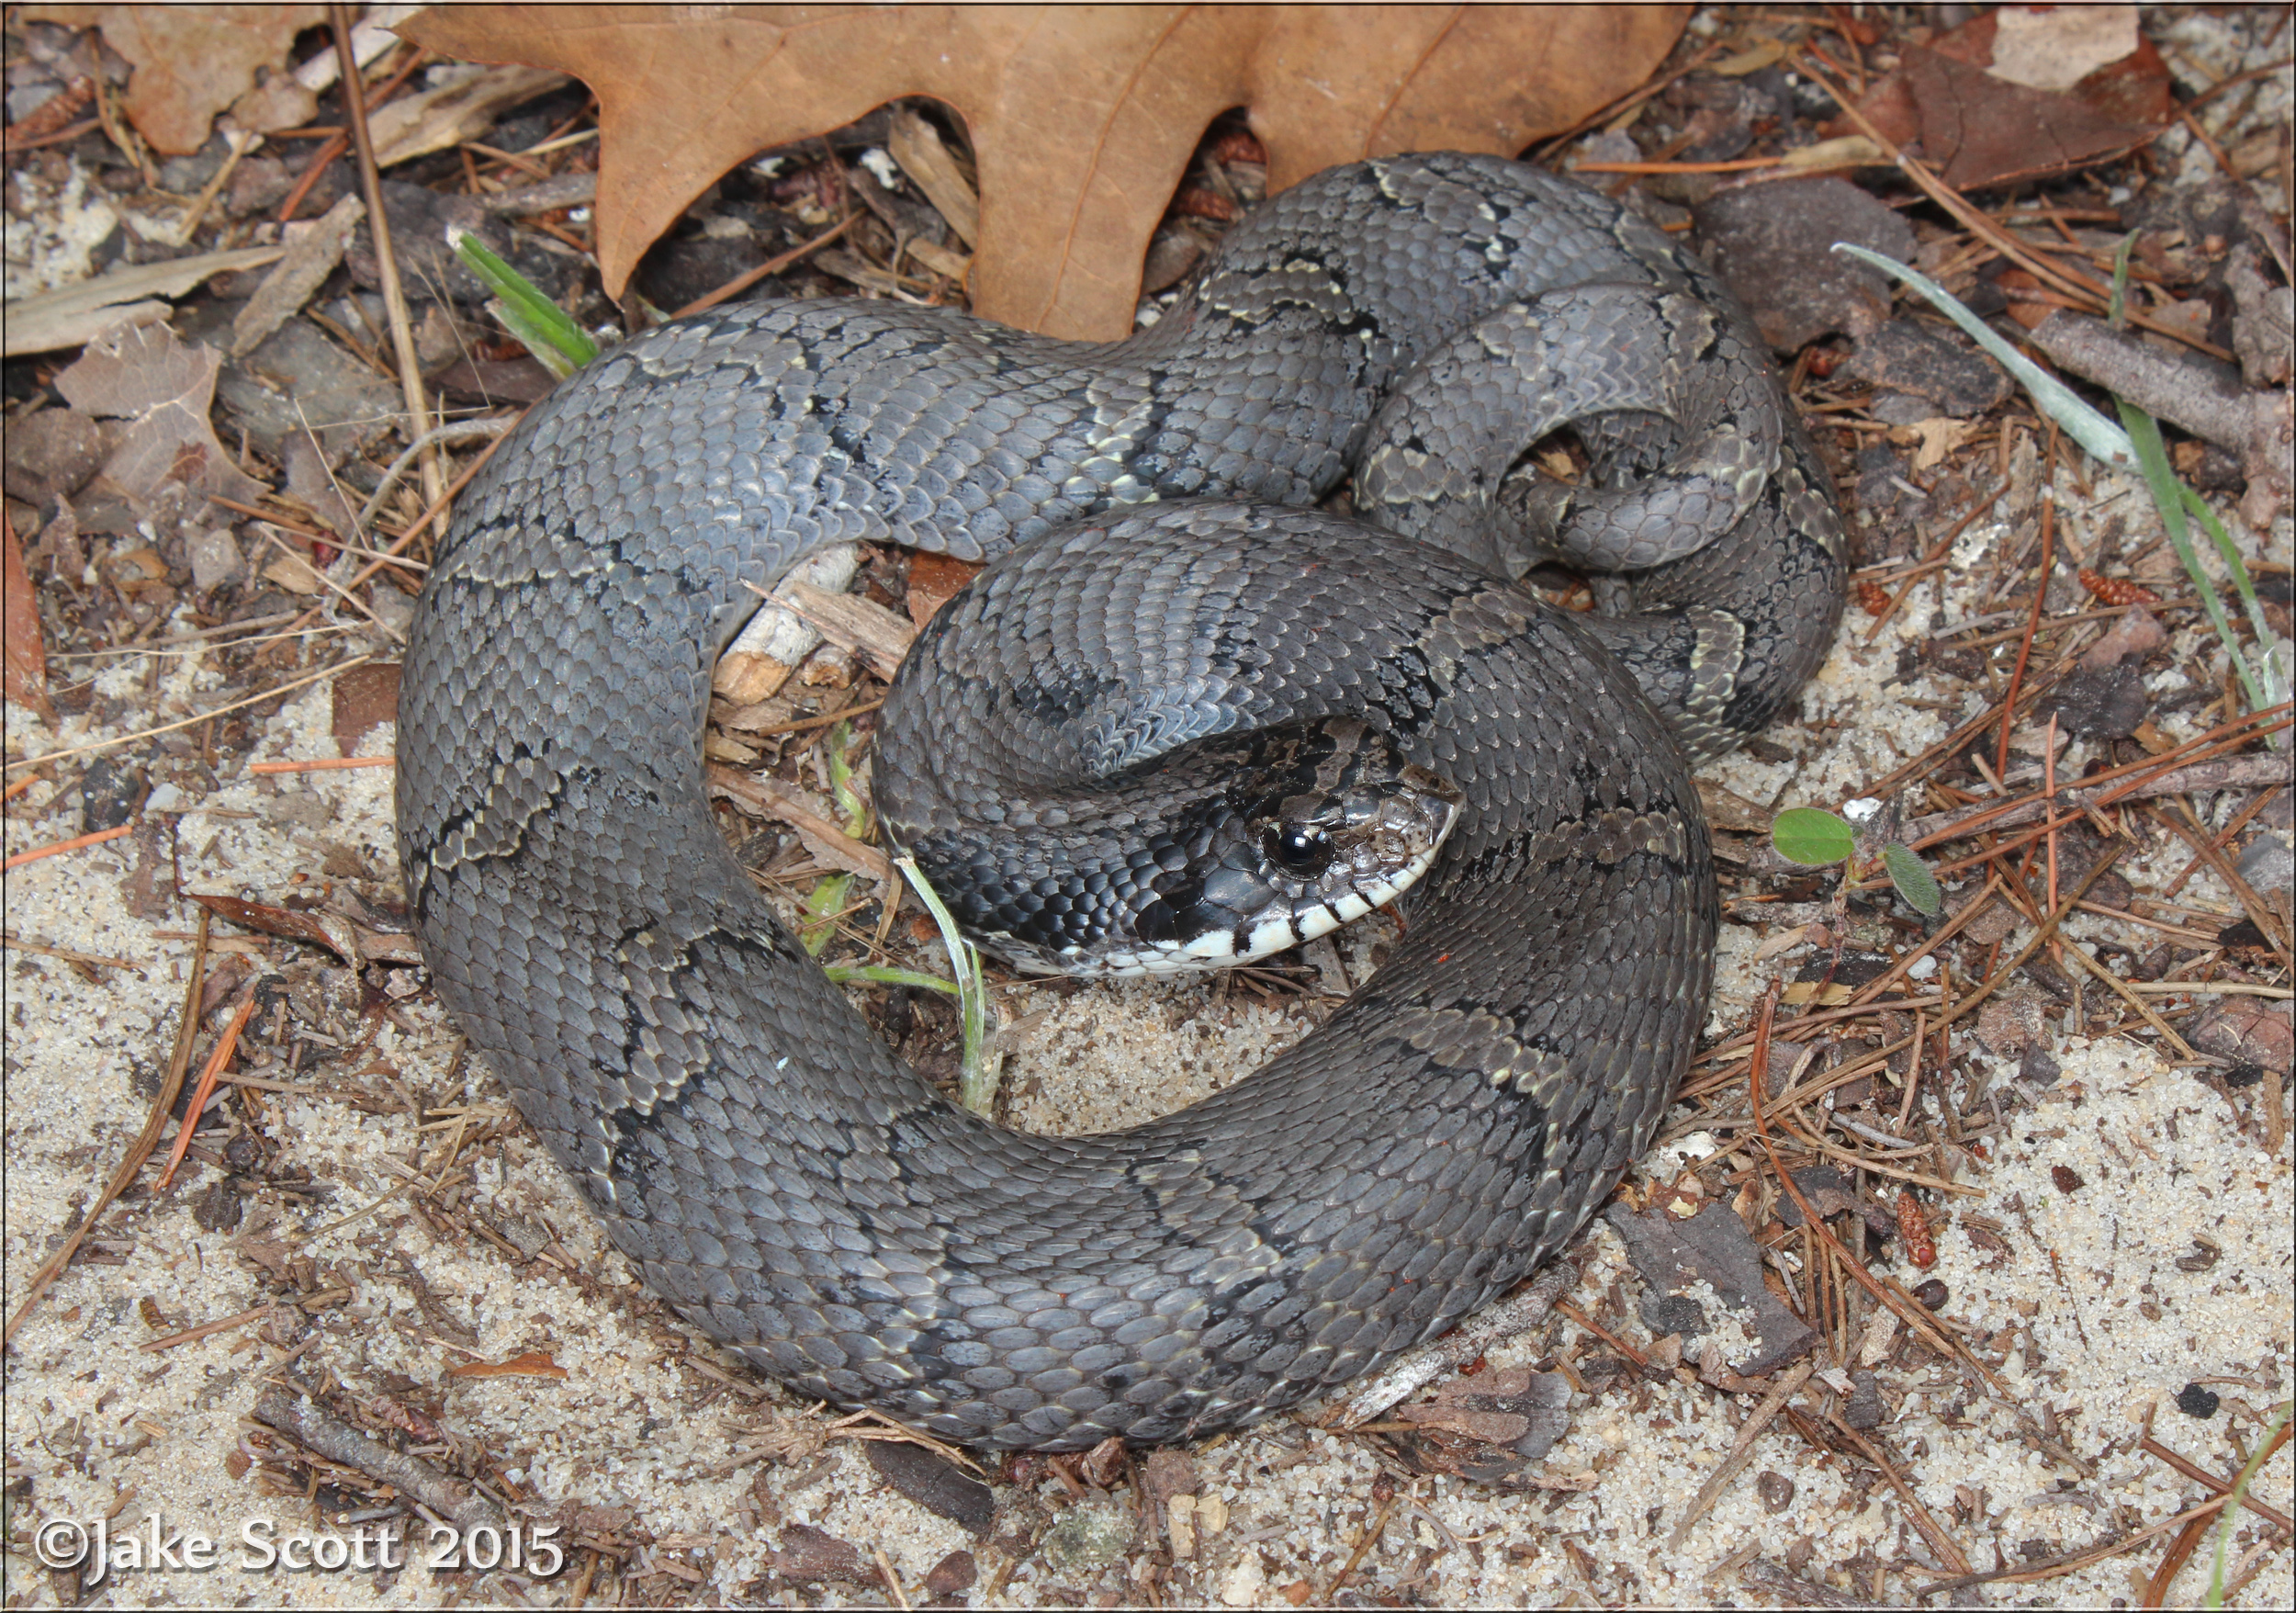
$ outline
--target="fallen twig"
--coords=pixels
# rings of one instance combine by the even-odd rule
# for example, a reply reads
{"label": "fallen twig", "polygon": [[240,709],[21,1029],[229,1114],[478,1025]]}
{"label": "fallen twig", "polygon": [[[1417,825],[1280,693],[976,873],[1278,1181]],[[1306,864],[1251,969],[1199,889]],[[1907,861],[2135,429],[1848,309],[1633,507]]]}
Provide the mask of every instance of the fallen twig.
{"label": "fallen twig", "polygon": [[169,1069],[154,1096],[143,1128],[105,1185],[63,1243],[33,1274],[28,1284],[26,1297],[0,1334],[0,1348],[5,1348],[81,1246],[96,1221],[130,1183],[157,1144],[188,1068],[198,1017],[198,1006],[205,983],[205,961],[208,948],[209,917],[203,908],[198,917],[192,961],[180,1013],[179,1030]]}
{"label": "fallen twig", "polygon": [[253,1410],[255,1420],[298,1441],[320,1457],[397,1489],[411,1499],[467,1528],[482,1525],[501,1529],[506,1520],[492,1502],[419,1458],[395,1450],[362,1432],[314,1403],[285,1391],[275,1391],[261,1397]]}
{"label": "fallen twig", "polygon": [[131,833],[134,825],[123,824],[107,829],[94,831],[11,855],[0,862],[0,870],[9,870],[45,858],[107,842]]}

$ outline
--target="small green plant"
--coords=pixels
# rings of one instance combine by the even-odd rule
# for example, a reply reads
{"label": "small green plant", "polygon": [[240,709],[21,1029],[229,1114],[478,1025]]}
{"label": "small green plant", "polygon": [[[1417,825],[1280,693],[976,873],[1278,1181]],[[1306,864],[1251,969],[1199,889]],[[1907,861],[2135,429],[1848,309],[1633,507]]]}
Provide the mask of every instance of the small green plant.
{"label": "small green plant", "polygon": [[595,358],[600,349],[595,340],[558,306],[464,229],[450,228],[447,240],[460,260],[495,293],[488,310],[556,378],[564,379]]}
{"label": "small green plant", "polygon": [[902,856],[895,863],[937,922],[952,964],[962,1025],[962,1044],[959,1099],[963,1107],[985,1118],[991,1111],[998,1071],[985,1055],[986,1026],[986,990],[978,952],[963,938],[951,914],[919,870],[913,857]]}
{"label": "small green plant", "polygon": [[2210,1586],[2203,1605],[2212,1609],[2224,1606],[2227,1549],[2245,1495],[2254,1476],[2267,1460],[2278,1450],[2296,1402],[2283,1402],[2258,1438],[2254,1451],[2238,1473],[2221,1511]]}
{"label": "small green plant", "polygon": [[1862,874],[1859,865],[1859,835],[1850,822],[1829,811],[1803,807],[1783,810],[1773,822],[1773,845],[1783,858],[1801,865],[1816,867],[1848,864],[1851,878],[1870,876],[1877,865],[1908,905],[1930,918],[1943,912],[1943,893],[1937,880],[1920,856],[1903,843],[1890,840],[1866,859]]}

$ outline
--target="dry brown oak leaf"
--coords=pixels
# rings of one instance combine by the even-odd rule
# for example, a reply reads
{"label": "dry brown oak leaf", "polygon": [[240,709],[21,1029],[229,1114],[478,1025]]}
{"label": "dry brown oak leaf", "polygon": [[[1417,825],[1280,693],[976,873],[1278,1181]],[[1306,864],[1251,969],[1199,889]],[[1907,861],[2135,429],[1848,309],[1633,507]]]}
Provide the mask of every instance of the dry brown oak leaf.
{"label": "dry brown oak leaf", "polygon": [[599,97],[602,137],[594,244],[607,292],[618,297],[641,254],[712,182],[752,154],[838,128],[900,96],[931,96],[964,118],[977,165],[982,222],[971,284],[974,311],[1003,322],[1066,338],[1107,340],[1129,333],[1147,244],[1209,122],[1239,107],[1268,152],[1271,191],[1336,164],[1403,152],[1452,149],[1512,155],[1640,85],[1678,38],[1688,6],[794,6],[703,8],[549,6],[433,6],[399,26],[403,37],[449,57],[548,67],[580,77]]}
{"label": "dry brown oak leaf", "polygon": [[24,17],[77,28],[100,26],[107,43],[134,65],[123,105],[130,124],[161,153],[187,154],[198,151],[208,138],[213,118],[254,88],[258,68],[282,73],[298,34],[327,20],[324,6],[306,5],[49,5],[26,7]]}

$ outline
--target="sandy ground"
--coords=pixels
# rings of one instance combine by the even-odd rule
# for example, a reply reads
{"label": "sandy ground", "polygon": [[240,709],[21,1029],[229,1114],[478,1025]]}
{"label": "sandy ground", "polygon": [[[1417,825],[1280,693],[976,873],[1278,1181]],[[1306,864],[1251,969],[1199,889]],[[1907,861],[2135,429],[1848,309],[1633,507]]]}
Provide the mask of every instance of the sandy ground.
{"label": "sandy ground", "polygon": [[[1218,1528],[1151,1588],[1146,1547],[1104,1561],[1058,1480],[1000,1487],[998,1537],[981,1542],[891,1491],[850,1442],[745,1460],[802,1412],[687,1336],[644,1299],[584,1210],[425,998],[409,998],[354,1066],[263,1064],[226,1119],[263,1133],[311,1178],[308,1197],[256,1196],[235,1229],[207,1230],[198,1214],[221,1172],[197,1158],[167,1194],[140,1184],[35,1311],[7,1358],[8,1600],[42,1606],[67,1590],[28,1551],[37,1527],[93,1520],[214,1537],[220,1566],[122,1573],[103,1594],[120,1606],[282,1599],[307,1606],[565,1598],[588,1556],[556,1582],[351,1566],[333,1572],[252,1567],[242,1528],[353,1533],[342,1493],[287,1494],[246,1460],[246,1417],[287,1351],[364,1405],[400,1398],[428,1414],[406,1442],[436,1452],[482,1448],[499,1490],[530,1512],[626,1548],[589,1587],[642,1600],[789,1596],[786,1581],[760,1581],[799,1524],[883,1552],[909,1594],[952,1551],[976,1553],[975,1606],[1078,1597],[1287,1605],[1287,1586],[1327,1586],[1360,1538],[1379,1465],[1367,1444],[1289,1422],[1197,1449],[1194,1481]],[[2290,1180],[2287,1151],[2267,1157],[2256,1122],[2132,1041],[2054,1036],[2064,1070],[1963,1178],[1977,1193],[1941,1218],[1937,1270],[1965,1334],[1994,1338],[2008,1397],[1985,1393],[1934,1356],[1907,1369],[1874,1338],[1890,1416],[1881,1430],[1928,1507],[1982,1569],[2003,1549],[2048,1557],[2193,1505],[2200,1489],[2133,1447],[2148,1412],[2160,1439],[2210,1471],[2234,1472],[2290,1380]],[[1679,1380],[1621,1384],[1576,1404],[1570,1432],[1537,1472],[1565,1486],[1520,1495],[1451,1478],[1411,1482],[1355,1582],[1441,1606],[1676,1602],[1745,1596],[1734,1573],[1750,1548],[1841,1593],[1876,1588],[1851,1569],[1937,1561],[1888,1487],[1777,1424],[1678,1548],[1666,1538],[1754,1401]],[[189,953],[187,916],[131,917],[135,838],[28,864],[7,878],[7,927],[45,945],[128,962],[77,970],[52,955],[7,951],[6,1269],[10,1303],[139,1130],[169,1050]],[[1262,1004],[1238,990],[1101,986],[1064,998],[1020,986],[998,994],[1020,1121],[1079,1130],[1135,1118],[1232,1079],[1296,1033],[1316,999]],[[1921,589],[1871,648],[1845,642],[1774,739],[1799,762],[1728,761],[1717,778],[1751,800],[1829,804],[1941,735],[1954,714],[1904,704],[1939,694],[1921,679],[1884,689],[1901,647],[1963,615],[1954,598],[2021,516],[1974,529],[1961,566]],[[273,901],[322,868],[390,870],[386,770],[160,785],[184,885]],[[212,704],[199,655],[104,663],[95,709],[171,714]],[[2064,1578],[1986,1588],[1985,1601],[2057,1606],[2127,1598],[2160,1555],[2155,1545]],[[1758,989],[1808,956],[1804,947],[1755,962],[1764,929],[1728,925],[1713,1029],[1742,1027]],[[308,989],[304,1001],[358,1000],[348,976],[313,948],[237,935],[226,945]],[[298,694],[267,727],[259,759],[334,756],[325,685]],[[6,823],[11,852],[77,832],[76,794],[45,803],[36,784]],[[157,1351],[152,1340],[283,1300],[267,1275],[304,1259],[306,1306]],[[1580,1303],[1638,1287],[1616,1235],[1600,1227],[1587,1239]],[[1499,1367],[1600,1348],[1566,1320],[1491,1353]],[[105,729],[75,721],[51,734],[12,708],[11,739],[28,751],[92,741]],[[2269,1550],[2242,1604],[2282,1605],[2292,1591],[2288,1552]],[[450,1377],[452,1367],[544,1352],[564,1376]],[[2257,1495],[2286,1509],[2291,1464],[2285,1449],[2258,1476]],[[474,1134],[418,1130],[415,1113],[460,1105]],[[2223,1397],[2207,1421],[2173,1405],[2195,1380]],[[2201,875],[2181,899],[2232,913],[2230,895]],[[157,779],[186,775],[189,747],[151,750]],[[1772,1513],[1756,1487],[1764,1472],[1792,1481],[1792,1500]],[[2160,873],[2136,852],[2121,865],[2140,892]],[[2234,1530],[2234,1564],[2262,1540],[2252,1517]],[[505,1235],[474,1239],[453,1222],[473,1213]],[[2206,1271],[2187,1270],[2199,1235],[2221,1251]],[[829,1596],[883,1601],[883,1587],[842,1585]],[[2205,1551],[2173,1599],[2204,1588]],[[1051,1517],[1068,1530],[1018,1551]],[[2087,1185],[2068,1195],[2051,1178],[2066,1166]],[[2135,941],[2085,917],[2085,937]],[[1608,1318],[1647,1345],[1629,1308]],[[2099,483],[2098,506],[2137,507]]]}
{"label": "sandy ground", "polygon": [[[883,1558],[910,1602],[952,1551],[978,1560],[968,1604],[1297,1606],[1331,1587],[1379,1514],[1386,1527],[1356,1562],[1347,1596],[1445,1607],[1776,1601],[1740,1575],[1750,1558],[1791,1571],[1829,1596],[1904,1600],[1941,1562],[1888,1483],[1777,1421],[1678,1545],[1669,1537],[1758,1401],[1680,1376],[1620,1380],[1572,1403],[1570,1427],[1522,1494],[1446,1477],[1385,1483],[1373,1443],[1291,1420],[1193,1448],[1194,1551],[1131,1538],[1131,1493],[1077,1500],[1055,1474],[999,1485],[994,1534],[979,1540],[894,1491],[859,1449],[680,1327],[648,1299],[427,996],[401,998],[362,1049],[362,984],[319,949],[218,927],[219,953],[287,976],[306,1058],[262,1055],[170,1190],[148,1169],[25,1323],[6,1357],[6,1602],[433,1607],[451,1602],[890,1601],[882,1582],[794,1585],[775,1564],[814,1528]],[[2050,1024],[2048,1045],[2063,1066],[1961,1172],[1965,1195],[1936,1218],[1945,1317],[1995,1361],[2004,1393],[1874,1327],[1848,1364],[1877,1366],[1887,1416],[1876,1432],[1929,1513],[1978,1571],[2056,1556],[2171,1517],[2208,1493],[2138,1447],[2143,1431],[2212,1473],[2236,1472],[2290,1385],[2295,1269],[2289,1145],[2265,1154],[2258,1118],[2124,1037],[2087,1038]],[[157,783],[143,834],[25,865],[6,879],[5,1274],[8,1312],[139,1132],[168,1059],[191,955],[192,914],[167,885],[276,902],[300,885],[395,876],[385,769],[257,778],[231,760],[210,784],[182,734],[132,747]],[[1046,1130],[1122,1124],[1224,1086],[1296,1036],[1325,999],[1260,1000],[1237,988],[1093,986],[1064,995],[1018,985],[997,992],[1016,1120]],[[365,1491],[287,1486],[265,1464],[253,1404],[289,1374],[321,1384],[406,1449],[483,1470],[525,1527],[558,1525],[565,1574],[434,1572],[419,1528],[400,1567],[266,1565],[249,1541],[358,1534]],[[1894,674],[1900,650],[1970,615],[1974,585],[2033,514],[2031,472],[1868,647],[1861,620],[1773,739],[1789,761],[1729,760],[1714,776],[1754,803],[1834,806],[1947,733],[1975,693]],[[93,714],[51,729],[10,705],[11,755],[88,744],[214,705],[219,678],[197,653],[99,662]],[[1992,1606],[2133,1605],[2167,1537],[2065,1576],[1963,1594]],[[1806,945],[1759,955],[1771,928],[1728,924],[1711,1031],[1736,1032],[1767,983],[1808,959]],[[1595,1224],[1572,1301],[1639,1348],[1638,1280],[1615,1234]],[[2152,540],[2141,491],[2104,478],[2063,519],[2071,545],[2093,547],[2109,518],[2126,554]],[[324,683],[289,699],[249,760],[335,757]],[[2291,1555],[2251,1513],[2232,1531],[2231,1564],[2257,1569],[2235,1605],[2290,1606]],[[36,784],[6,808],[9,853],[79,833],[79,795]],[[233,1199],[223,1184],[240,1135],[259,1133],[306,1190]],[[1489,1355],[1498,1368],[1607,1351],[1575,1321],[1553,1319]],[[91,1591],[39,1559],[100,1520],[121,1567]],[[2175,874],[2189,854],[2156,843],[2118,865],[2140,894]],[[2285,1448],[2257,1476],[2257,1498],[2288,1512],[2293,1463]],[[2189,1606],[2205,1591],[2212,1534],[2167,1594]],[[2232,916],[2232,895],[2203,872],[2178,899]],[[2222,676],[2203,630],[2181,630],[2176,660]],[[2070,933],[2150,949],[2144,934],[2084,915]],[[1795,1405],[1819,1422],[1840,1395],[1813,1378]],[[456,1375],[535,1354],[547,1375]],[[2221,1397],[2205,1420],[2176,1405],[2196,1382]],[[155,1350],[154,1342],[253,1311],[253,1318]],[[194,1536],[215,1541],[213,1566],[182,1562]],[[2190,712],[2161,720],[2174,739],[2197,731]],[[2289,560],[2285,520],[2266,547]]]}

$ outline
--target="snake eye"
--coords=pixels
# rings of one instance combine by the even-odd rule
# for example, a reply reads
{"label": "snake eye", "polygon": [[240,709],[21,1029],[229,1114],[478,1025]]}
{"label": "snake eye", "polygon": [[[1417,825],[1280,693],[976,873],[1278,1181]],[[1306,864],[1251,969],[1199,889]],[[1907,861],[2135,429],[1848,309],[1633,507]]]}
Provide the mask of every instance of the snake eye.
{"label": "snake eye", "polygon": [[1317,828],[1296,826],[1272,826],[1262,833],[1263,850],[1268,860],[1286,874],[1303,880],[1317,877],[1331,864],[1334,852],[1328,834]]}

